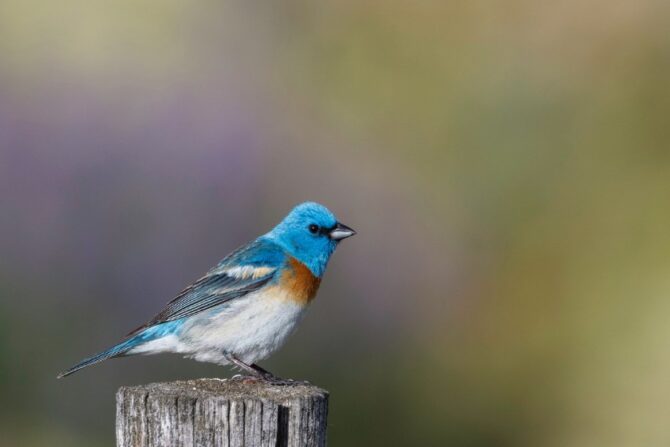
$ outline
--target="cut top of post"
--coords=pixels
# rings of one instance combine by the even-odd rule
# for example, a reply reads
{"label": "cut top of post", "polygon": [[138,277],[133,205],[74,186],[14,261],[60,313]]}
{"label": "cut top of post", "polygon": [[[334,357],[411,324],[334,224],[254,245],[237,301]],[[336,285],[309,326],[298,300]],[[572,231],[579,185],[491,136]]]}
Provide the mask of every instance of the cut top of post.
{"label": "cut top of post", "polygon": [[327,396],[328,392],[313,385],[299,382],[289,385],[275,385],[269,382],[257,380],[231,379],[223,379],[209,378],[190,380],[154,383],[136,386],[121,387],[119,391],[145,392],[154,394],[169,395],[187,398],[208,398],[216,395],[230,399],[264,399],[279,403],[294,399],[310,397],[316,395]]}

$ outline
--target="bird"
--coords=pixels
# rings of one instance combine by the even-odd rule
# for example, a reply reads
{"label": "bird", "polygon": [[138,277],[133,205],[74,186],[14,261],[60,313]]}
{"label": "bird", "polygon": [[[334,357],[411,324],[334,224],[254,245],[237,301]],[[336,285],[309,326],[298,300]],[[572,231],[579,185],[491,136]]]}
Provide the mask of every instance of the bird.
{"label": "bird", "polygon": [[58,378],[66,377],[82,369],[111,358],[162,353],[176,353],[195,360],[236,367],[249,374],[250,378],[272,382],[284,381],[257,364],[281,347],[303,317],[308,306],[315,297],[331,256],[341,241],[356,234],[353,229],[339,222],[333,213],[323,205],[313,202],[304,202],[294,207],[285,218],[270,231],[226,256],[203,276],[184,289],[157,315],[130,333],[119,343],[80,362],[59,374]]}

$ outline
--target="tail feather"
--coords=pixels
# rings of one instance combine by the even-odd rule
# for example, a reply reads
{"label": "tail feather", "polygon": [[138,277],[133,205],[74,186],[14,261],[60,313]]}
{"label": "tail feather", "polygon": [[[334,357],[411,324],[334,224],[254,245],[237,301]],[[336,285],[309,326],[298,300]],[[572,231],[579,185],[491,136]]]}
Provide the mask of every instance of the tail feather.
{"label": "tail feather", "polygon": [[84,368],[111,358],[123,355],[137,344],[134,338],[125,341],[95,355],[85,359],[66,370],[58,374],[57,378],[62,378],[70,375]]}
{"label": "tail feather", "polygon": [[66,370],[58,374],[57,378],[62,378],[72,374],[84,368],[108,359],[124,355],[134,348],[146,342],[160,338],[178,331],[182,324],[182,320],[176,320],[149,327],[144,329],[140,328],[132,333],[134,335],[122,342],[106,350],[86,359]]}

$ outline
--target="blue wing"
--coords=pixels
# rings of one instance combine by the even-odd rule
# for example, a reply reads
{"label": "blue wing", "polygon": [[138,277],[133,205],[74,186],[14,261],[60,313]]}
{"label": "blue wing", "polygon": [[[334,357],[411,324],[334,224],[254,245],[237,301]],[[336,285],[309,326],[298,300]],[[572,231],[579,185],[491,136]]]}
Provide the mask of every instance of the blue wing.
{"label": "blue wing", "polygon": [[259,289],[271,281],[285,262],[285,253],[282,248],[267,239],[259,238],[253,242],[236,250],[221,261],[204,276],[185,289],[169,302],[166,308],[144,325],[131,332],[130,336],[145,328],[194,315]]}

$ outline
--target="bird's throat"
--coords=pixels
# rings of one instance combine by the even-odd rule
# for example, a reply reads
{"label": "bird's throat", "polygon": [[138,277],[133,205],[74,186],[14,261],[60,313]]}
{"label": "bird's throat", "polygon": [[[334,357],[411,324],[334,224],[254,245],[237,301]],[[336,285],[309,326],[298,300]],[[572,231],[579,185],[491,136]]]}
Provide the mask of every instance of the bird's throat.
{"label": "bird's throat", "polygon": [[292,300],[299,304],[306,305],[314,299],[318,290],[321,280],[312,273],[307,266],[293,257],[289,257],[288,262],[288,267],[282,274],[280,281],[280,287],[289,294]]}

